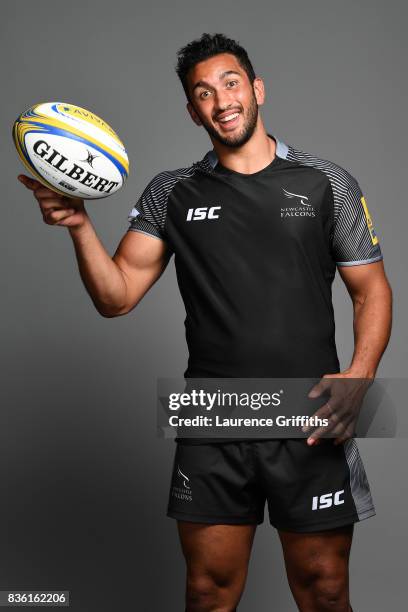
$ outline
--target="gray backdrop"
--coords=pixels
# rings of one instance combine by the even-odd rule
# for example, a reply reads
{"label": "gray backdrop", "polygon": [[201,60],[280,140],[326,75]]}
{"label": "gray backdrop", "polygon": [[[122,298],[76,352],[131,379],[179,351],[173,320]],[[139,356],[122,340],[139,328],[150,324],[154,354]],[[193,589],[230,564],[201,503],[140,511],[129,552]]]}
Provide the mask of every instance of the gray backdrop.
{"label": "gray backdrop", "polygon": [[[394,334],[379,371],[379,376],[407,376],[407,332],[401,318],[408,305],[405,280],[406,198],[406,5],[401,1],[279,2],[274,0],[185,2],[77,1],[58,3],[47,1],[36,3],[2,2],[1,41],[2,124],[1,152],[2,182],[1,241],[2,255],[0,484],[0,589],[70,589],[73,610],[128,610],[177,612],[183,609],[184,563],[178,544],[175,522],[165,516],[174,442],[155,438],[155,388],[157,376],[180,376],[186,365],[182,303],[176,287],[173,263],[136,310],[126,317],[108,320],[97,315],[81,283],[67,230],[43,225],[36,201],[15,178],[23,169],[11,141],[11,125],[18,114],[38,101],[61,100],[89,108],[111,123],[127,145],[132,173],[125,187],[117,196],[88,204],[88,209],[106,249],[112,253],[127,227],[126,215],[150,178],[160,170],[181,167],[199,159],[209,148],[208,136],[187,118],[183,94],[173,69],[176,49],[205,31],[220,31],[238,39],[248,50],[258,73],[265,78],[268,96],[263,115],[268,130],[290,144],[345,166],[360,181],[379,235],[395,299]],[[357,526],[351,561],[351,598],[356,611],[406,610],[406,484],[407,440],[362,440],[359,445],[371,484],[378,515]],[[240,608],[241,612],[294,611],[276,533],[266,522],[257,532],[246,590]],[[342,368],[348,365],[353,346],[351,301],[337,277],[334,292],[338,345]]]}

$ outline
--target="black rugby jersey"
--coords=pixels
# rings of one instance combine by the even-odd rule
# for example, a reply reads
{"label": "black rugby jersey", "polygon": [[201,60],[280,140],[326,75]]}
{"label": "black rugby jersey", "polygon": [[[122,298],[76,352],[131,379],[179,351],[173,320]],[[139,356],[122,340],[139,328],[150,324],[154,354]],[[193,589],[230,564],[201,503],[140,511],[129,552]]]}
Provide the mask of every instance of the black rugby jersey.
{"label": "black rugby jersey", "polygon": [[364,197],[356,180],[340,166],[295,149],[276,139],[276,156],[268,166],[253,174],[242,174],[226,168],[218,162],[215,151],[209,151],[201,161],[179,170],[161,172],[149,184],[129,215],[130,231],[139,231],[166,241],[174,255],[178,283],[186,311],[185,323],[189,357],[185,377],[316,377],[340,371],[335,342],[335,328],[331,289],[336,267],[371,263],[383,258]]}

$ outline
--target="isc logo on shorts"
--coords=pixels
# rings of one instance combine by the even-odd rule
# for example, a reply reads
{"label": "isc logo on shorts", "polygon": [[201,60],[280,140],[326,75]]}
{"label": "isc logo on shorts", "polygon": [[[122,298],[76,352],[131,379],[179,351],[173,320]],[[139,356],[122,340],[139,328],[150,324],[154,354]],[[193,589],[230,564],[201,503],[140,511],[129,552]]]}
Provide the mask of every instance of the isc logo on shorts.
{"label": "isc logo on shorts", "polygon": [[215,206],[211,207],[206,207],[192,208],[188,209],[186,221],[193,221],[209,219],[219,219],[219,213],[215,212],[221,209],[221,206]]}
{"label": "isc logo on shorts", "polygon": [[344,504],[344,499],[341,499],[341,497],[344,493],[344,490],[341,490],[334,493],[330,493],[324,494],[320,496],[314,496],[312,503],[312,510],[317,510],[339,505]]}

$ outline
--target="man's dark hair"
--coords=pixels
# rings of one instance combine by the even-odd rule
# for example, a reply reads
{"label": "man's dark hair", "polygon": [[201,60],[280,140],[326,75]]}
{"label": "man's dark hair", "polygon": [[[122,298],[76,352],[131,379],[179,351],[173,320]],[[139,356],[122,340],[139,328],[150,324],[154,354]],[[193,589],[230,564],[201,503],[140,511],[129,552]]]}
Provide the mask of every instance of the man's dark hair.
{"label": "man's dark hair", "polygon": [[235,56],[241,66],[245,71],[251,83],[255,80],[256,75],[251,62],[245,49],[236,41],[227,37],[223,34],[212,34],[204,33],[200,38],[192,41],[180,49],[177,54],[177,59],[176,71],[180,79],[187,97],[189,99],[187,87],[187,75],[190,69],[200,62],[222,53],[229,53]]}

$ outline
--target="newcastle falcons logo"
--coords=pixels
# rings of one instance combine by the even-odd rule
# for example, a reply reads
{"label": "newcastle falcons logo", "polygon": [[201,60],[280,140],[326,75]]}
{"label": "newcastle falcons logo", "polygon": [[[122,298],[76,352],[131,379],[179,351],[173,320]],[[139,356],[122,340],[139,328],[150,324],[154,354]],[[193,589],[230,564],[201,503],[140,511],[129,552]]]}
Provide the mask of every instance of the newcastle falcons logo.
{"label": "newcastle falcons logo", "polygon": [[87,163],[93,168],[93,160],[100,156],[94,155],[93,155],[87,150],[88,155],[86,159],[82,160],[78,160]]}
{"label": "newcastle falcons logo", "polygon": [[189,479],[181,470],[179,466],[178,465],[177,472],[178,476],[183,479],[183,484],[186,489],[189,489],[190,487],[188,483]]}
{"label": "newcastle falcons logo", "polygon": [[290,199],[295,198],[299,198],[300,200],[300,205],[305,206],[310,206],[312,205],[308,203],[308,197],[304,195],[292,193],[283,188],[282,189],[283,191],[285,196]]}

